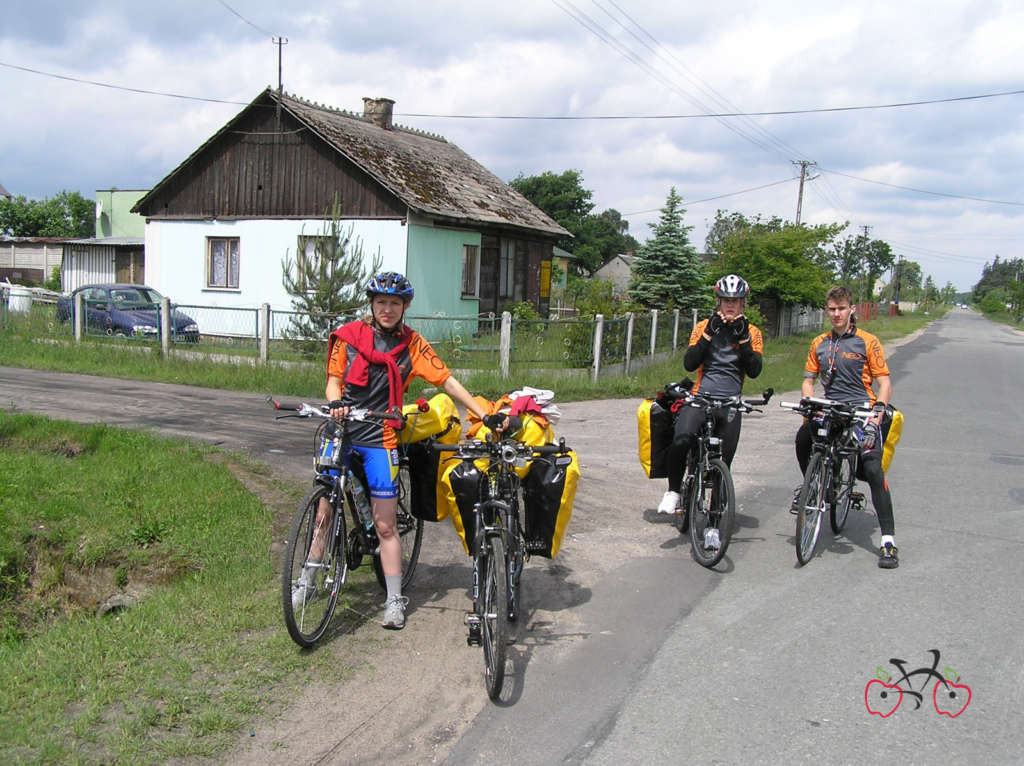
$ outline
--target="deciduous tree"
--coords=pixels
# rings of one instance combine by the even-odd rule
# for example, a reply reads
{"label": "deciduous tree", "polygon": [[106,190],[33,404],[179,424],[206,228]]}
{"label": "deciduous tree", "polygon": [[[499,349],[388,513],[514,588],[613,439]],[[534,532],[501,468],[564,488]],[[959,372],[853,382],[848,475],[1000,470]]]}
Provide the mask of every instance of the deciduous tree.
{"label": "deciduous tree", "polygon": [[30,200],[21,195],[10,199],[0,199],[0,232],[10,236],[33,237],[64,237],[85,238],[95,236],[95,205],[77,192],[64,190],[51,198],[40,200]]}

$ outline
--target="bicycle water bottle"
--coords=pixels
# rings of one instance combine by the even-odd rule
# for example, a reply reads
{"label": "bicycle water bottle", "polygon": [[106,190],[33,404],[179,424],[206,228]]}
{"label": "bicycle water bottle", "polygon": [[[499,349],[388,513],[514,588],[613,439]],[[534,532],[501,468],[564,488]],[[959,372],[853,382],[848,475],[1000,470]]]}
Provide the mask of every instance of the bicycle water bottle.
{"label": "bicycle water bottle", "polygon": [[373,520],[371,506],[365,490],[362,484],[350,469],[348,474],[349,490],[360,521],[368,531],[373,527]]}

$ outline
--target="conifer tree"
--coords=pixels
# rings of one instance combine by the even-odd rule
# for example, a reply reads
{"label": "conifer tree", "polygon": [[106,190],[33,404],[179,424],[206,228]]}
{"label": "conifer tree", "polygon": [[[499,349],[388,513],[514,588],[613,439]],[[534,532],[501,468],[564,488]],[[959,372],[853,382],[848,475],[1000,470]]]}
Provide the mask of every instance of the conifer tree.
{"label": "conifer tree", "polygon": [[343,319],[353,314],[366,303],[364,288],[370,277],[380,269],[382,262],[378,252],[368,269],[364,259],[362,241],[353,235],[354,225],[344,229],[340,220],[340,202],[336,198],[320,232],[311,238],[313,252],[297,253],[294,259],[286,254],[282,262],[283,286],[292,299],[292,305],[295,312],[289,328],[283,332],[288,337],[303,341],[318,349],[322,348],[321,344]]}
{"label": "conifer tree", "polygon": [[709,304],[706,282],[706,270],[696,250],[690,242],[689,233],[693,227],[682,225],[682,214],[686,211],[681,206],[682,199],[672,186],[658,223],[650,225],[655,235],[639,248],[637,260],[633,263],[629,292],[630,298],[645,307],[662,310],[676,308],[684,310],[706,308]]}

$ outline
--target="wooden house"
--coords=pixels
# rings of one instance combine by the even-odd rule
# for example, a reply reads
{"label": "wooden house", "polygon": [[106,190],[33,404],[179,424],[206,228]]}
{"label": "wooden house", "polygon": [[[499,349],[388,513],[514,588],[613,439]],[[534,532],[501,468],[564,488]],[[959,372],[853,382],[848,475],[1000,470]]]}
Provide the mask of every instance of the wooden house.
{"label": "wooden house", "polygon": [[366,260],[379,254],[385,268],[406,273],[417,289],[412,313],[466,316],[499,311],[508,304],[526,300],[544,315],[548,308],[553,243],[568,232],[459,148],[441,136],[393,125],[391,99],[365,99],[362,115],[327,107],[268,88],[142,197],[131,210],[145,216],[146,282],[183,304],[248,307],[269,303],[273,309],[290,310],[292,301],[282,286],[282,261],[305,256],[326,227],[332,206],[337,199],[343,224],[361,244]]}

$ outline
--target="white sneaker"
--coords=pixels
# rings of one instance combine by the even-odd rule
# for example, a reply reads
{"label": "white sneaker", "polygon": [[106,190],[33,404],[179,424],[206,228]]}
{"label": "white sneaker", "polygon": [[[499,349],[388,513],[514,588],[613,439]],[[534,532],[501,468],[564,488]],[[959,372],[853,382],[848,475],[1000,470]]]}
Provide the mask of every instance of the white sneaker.
{"label": "white sneaker", "polygon": [[679,508],[680,502],[680,493],[669,490],[665,493],[657,509],[658,514],[675,514]]}
{"label": "white sneaker", "polygon": [[398,630],[403,628],[405,624],[405,607],[408,602],[408,598],[403,596],[399,596],[388,599],[385,605],[385,610],[382,622],[382,626],[386,628]]}
{"label": "white sneaker", "polygon": [[721,547],[719,531],[718,529],[712,527],[705,530],[704,539],[704,545],[705,549],[710,551],[717,550]]}
{"label": "white sneaker", "polygon": [[300,613],[306,605],[315,600],[317,596],[317,589],[315,583],[309,583],[300,579],[300,580],[292,592],[292,602],[293,612]]}

